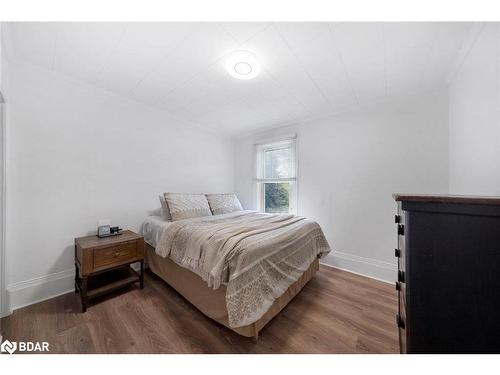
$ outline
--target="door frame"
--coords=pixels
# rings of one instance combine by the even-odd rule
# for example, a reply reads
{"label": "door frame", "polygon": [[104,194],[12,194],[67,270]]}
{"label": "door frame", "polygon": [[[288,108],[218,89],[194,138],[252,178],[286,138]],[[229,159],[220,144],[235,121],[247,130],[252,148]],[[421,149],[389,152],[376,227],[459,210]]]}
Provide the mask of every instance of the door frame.
{"label": "door frame", "polygon": [[[0,91],[0,318],[9,314],[9,310],[7,302],[6,287],[6,257],[5,244],[6,222],[6,107],[4,97]],[[2,328],[0,322],[0,338],[2,333]]]}

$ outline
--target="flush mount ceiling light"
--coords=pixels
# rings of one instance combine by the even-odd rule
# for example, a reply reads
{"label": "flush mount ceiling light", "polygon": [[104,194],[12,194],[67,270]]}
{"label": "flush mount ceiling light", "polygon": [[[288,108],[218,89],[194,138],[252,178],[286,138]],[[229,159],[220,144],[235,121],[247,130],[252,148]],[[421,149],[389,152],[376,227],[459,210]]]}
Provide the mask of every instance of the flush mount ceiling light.
{"label": "flush mount ceiling light", "polygon": [[242,80],[247,80],[252,79],[259,75],[260,71],[260,64],[256,57],[253,53],[249,51],[240,50],[234,52],[227,57],[226,62],[226,68],[229,74],[233,77]]}

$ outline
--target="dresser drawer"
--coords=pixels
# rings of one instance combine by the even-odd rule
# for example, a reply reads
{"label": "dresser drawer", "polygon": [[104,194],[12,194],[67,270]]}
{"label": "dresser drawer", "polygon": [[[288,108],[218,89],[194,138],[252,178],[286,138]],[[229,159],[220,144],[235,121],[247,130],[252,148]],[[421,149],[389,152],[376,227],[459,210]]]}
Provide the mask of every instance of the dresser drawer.
{"label": "dresser drawer", "polygon": [[398,296],[398,312],[396,316],[396,324],[398,328],[398,332],[400,351],[402,353],[406,353],[407,349],[406,340],[407,329],[406,328],[406,274],[405,270],[406,266],[406,237],[407,233],[405,211],[402,209],[401,202],[398,202],[398,206],[397,213],[395,217],[397,243],[397,247],[395,250],[395,255],[397,258],[398,271],[397,275],[396,288]]}
{"label": "dresser drawer", "polygon": [[137,241],[131,241],[126,243],[115,246],[103,248],[98,248],[94,249],[94,269],[96,269],[107,266],[115,265],[119,265],[127,262],[137,258]]}
{"label": "dresser drawer", "polygon": [[404,283],[396,282],[396,289],[398,292],[398,305],[400,312],[405,311],[406,307],[406,284]]}
{"label": "dresser drawer", "polygon": [[400,348],[400,353],[406,353],[406,345],[407,323],[406,306],[405,297],[405,293],[404,284],[401,284],[403,288],[398,291],[398,313],[396,318],[396,322],[398,327],[398,332]]}
{"label": "dresser drawer", "polygon": [[407,352],[406,333],[406,329],[404,328],[399,327],[398,332],[398,336],[400,349],[400,353],[402,354],[406,354]]}
{"label": "dresser drawer", "polygon": [[401,204],[402,203],[398,202],[398,209],[396,217],[397,246],[396,253],[398,260],[398,270],[405,270],[406,257],[405,238],[406,224],[405,211],[401,209]]}
{"label": "dresser drawer", "polygon": [[406,307],[404,301],[404,292],[400,291],[398,293],[398,312],[396,315],[396,324],[398,328],[398,333],[400,349],[400,353],[406,353],[406,329],[407,331],[406,322]]}

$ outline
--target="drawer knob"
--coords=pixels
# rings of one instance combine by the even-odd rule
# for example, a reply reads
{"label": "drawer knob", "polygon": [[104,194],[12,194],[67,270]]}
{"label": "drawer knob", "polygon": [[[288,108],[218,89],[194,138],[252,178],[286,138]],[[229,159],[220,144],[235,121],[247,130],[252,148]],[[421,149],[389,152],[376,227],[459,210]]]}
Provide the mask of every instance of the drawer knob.
{"label": "drawer knob", "polygon": [[401,250],[396,248],[395,251],[395,257],[399,258],[401,255]]}
{"label": "drawer knob", "polygon": [[402,270],[398,271],[398,281],[404,283],[405,281],[405,275],[404,271],[400,271]]}
{"label": "drawer knob", "polygon": [[403,236],[404,234],[404,225],[400,224],[398,226],[397,232],[399,233],[397,234]]}
{"label": "drawer knob", "polygon": [[121,252],[115,252],[114,256],[117,257],[119,257],[121,254]]}
{"label": "drawer knob", "polygon": [[398,327],[402,329],[405,329],[405,323],[402,317],[398,314],[396,314],[396,322]]}

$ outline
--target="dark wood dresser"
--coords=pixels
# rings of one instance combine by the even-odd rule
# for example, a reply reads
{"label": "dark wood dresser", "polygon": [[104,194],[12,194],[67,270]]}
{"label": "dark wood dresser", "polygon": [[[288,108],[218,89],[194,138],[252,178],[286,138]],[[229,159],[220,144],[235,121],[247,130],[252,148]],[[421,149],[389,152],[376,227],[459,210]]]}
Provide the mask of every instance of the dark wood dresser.
{"label": "dark wood dresser", "polygon": [[398,292],[398,314],[395,319],[399,327],[400,349],[402,353],[500,353],[500,197],[431,196],[394,194],[398,209],[395,218],[398,242],[395,255],[398,259],[398,280],[395,285]]}

